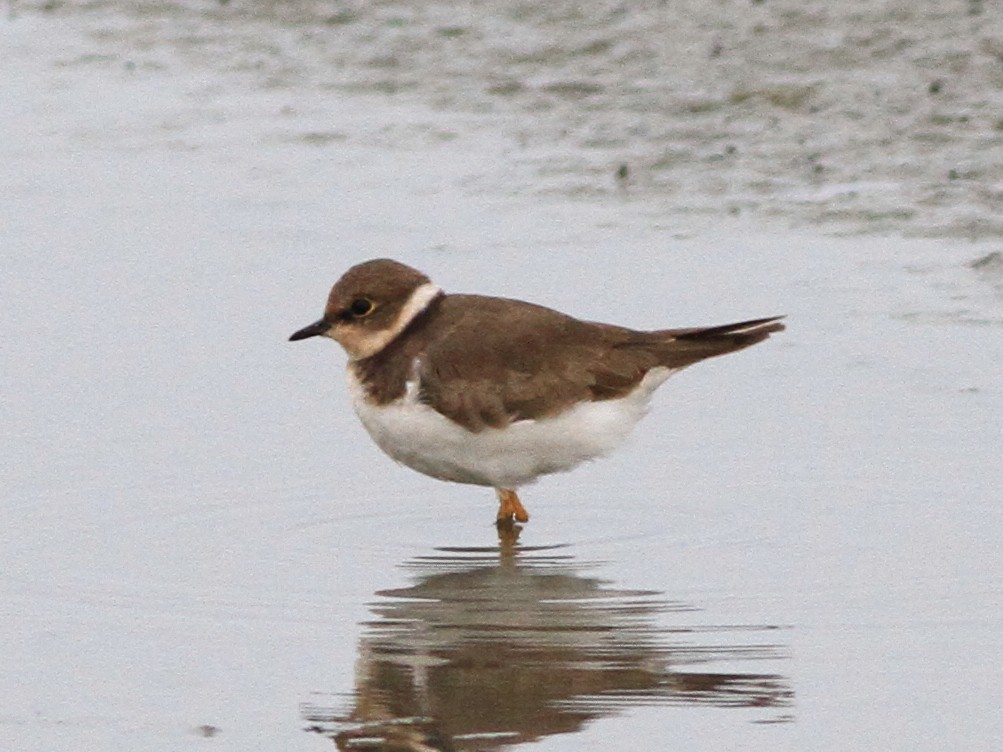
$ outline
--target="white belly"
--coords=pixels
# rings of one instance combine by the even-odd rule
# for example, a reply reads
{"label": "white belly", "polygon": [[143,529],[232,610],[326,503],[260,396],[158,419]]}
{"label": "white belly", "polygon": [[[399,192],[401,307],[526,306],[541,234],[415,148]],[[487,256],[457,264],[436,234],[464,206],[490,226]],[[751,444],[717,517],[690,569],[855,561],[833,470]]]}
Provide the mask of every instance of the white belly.
{"label": "white belly", "polygon": [[355,410],[367,431],[381,449],[395,460],[419,472],[439,479],[462,483],[513,489],[536,480],[539,476],[569,470],[581,463],[606,454],[621,445],[646,411],[651,395],[674,371],[660,367],[648,373],[637,389],[626,398],[581,404],[553,418],[519,421],[503,429],[486,428],[476,434],[469,431],[416,400],[416,389],[409,388],[405,396],[386,406],[374,406],[363,400],[363,388],[349,369],[348,379]]}

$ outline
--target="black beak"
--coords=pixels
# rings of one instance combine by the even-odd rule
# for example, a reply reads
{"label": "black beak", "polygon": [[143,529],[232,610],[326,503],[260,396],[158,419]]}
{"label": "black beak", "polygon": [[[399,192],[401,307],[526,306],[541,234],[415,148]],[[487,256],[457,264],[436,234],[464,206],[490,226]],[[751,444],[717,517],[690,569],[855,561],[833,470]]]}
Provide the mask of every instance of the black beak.
{"label": "black beak", "polygon": [[299,330],[289,337],[289,341],[296,341],[312,337],[321,335],[328,331],[333,324],[323,318]]}

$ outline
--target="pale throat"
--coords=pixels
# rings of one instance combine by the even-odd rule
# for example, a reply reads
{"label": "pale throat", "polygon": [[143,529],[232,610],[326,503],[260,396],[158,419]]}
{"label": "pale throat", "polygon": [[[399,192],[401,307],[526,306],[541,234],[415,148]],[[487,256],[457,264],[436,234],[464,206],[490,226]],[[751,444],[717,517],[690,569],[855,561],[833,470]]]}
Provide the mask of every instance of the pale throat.
{"label": "pale throat", "polygon": [[351,361],[368,358],[382,350],[392,341],[441,293],[441,289],[433,283],[427,281],[413,291],[390,327],[377,331],[359,331],[359,328],[344,325],[332,327],[325,335],[335,340],[344,348]]}

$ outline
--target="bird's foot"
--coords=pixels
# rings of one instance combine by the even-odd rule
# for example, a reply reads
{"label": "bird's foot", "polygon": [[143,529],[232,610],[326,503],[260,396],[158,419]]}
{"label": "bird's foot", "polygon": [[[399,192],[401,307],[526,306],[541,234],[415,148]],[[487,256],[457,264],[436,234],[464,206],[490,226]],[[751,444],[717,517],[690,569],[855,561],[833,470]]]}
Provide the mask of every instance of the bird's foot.
{"label": "bird's foot", "polygon": [[510,489],[496,489],[496,493],[500,504],[497,516],[497,520],[499,524],[504,520],[520,522],[523,523],[528,522],[530,516],[523,506],[516,492]]}

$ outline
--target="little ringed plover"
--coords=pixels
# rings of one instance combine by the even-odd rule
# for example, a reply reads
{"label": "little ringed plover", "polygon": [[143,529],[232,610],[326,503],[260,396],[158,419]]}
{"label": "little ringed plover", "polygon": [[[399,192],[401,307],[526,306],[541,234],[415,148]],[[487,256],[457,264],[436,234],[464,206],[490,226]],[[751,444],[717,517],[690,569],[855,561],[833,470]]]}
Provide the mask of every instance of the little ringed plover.
{"label": "little ringed plover", "polygon": [[493,487],[499,498],[498,524],[529,520],[516,490],[543,475],[565,471],[619,447],[645,412],[652,394],[672,373],[702,360],[749,347],[784,329],[779,316],[710,327],[638,331],[614,325],[582,321],[545,307],[518,300],[443,292],[423,273],[390,259],[375,259],[351,267],[333,287],[322,318],[291,335],[290,341],[325,335],[339,343],[349,356],[348,381],[356,413],[375,443],[393,459],[417,471],[442,480]]}

